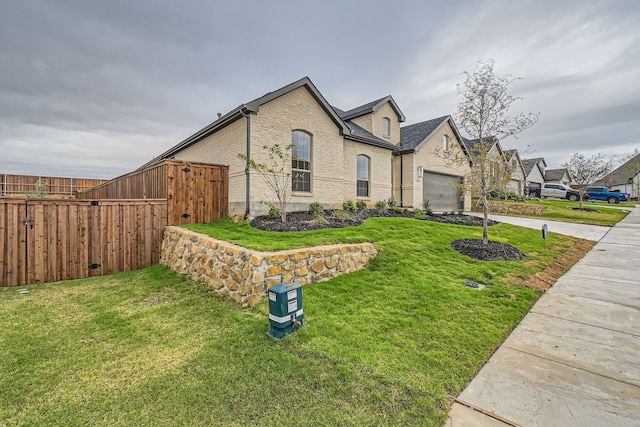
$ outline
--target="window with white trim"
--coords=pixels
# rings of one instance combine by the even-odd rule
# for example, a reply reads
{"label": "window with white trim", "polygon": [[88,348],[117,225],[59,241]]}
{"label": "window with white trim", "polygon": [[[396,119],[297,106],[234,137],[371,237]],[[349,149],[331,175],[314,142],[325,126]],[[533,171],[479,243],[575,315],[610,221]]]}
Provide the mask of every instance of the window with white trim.
{"label": "window with white trim", "polygon": [[385,117],[383,119],[383,136],[390,136],[390,124],[391,122],[389,118]]}
{"label": "window with white trim", "polygon": [[448,135],[443,135],[443,151],[449,151],[449,150],[451,147],[450,139]]}
{"label": "window with white trim", "polygon": [[292,132],[292,191],[297,192],[311,192],[311,135],[306,132],[297,130]]}
{"label": "window with white trim", "polygon": [[370,191],[370,158],[365,155],[357,155],[357,197],[369,197]]}

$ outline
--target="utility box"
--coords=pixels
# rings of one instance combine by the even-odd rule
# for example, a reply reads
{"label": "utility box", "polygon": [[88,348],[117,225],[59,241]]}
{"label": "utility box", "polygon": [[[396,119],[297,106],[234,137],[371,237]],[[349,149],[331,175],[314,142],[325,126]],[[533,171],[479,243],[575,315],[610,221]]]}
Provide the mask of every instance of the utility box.
{"label": "utility box", "polygon": [[269,316],[270,328],[268,335],[275,339],[279,340],[301,327],[303,323],[302,290],[301,285],[291,282],[285,282],[268,289],[269,307]]}

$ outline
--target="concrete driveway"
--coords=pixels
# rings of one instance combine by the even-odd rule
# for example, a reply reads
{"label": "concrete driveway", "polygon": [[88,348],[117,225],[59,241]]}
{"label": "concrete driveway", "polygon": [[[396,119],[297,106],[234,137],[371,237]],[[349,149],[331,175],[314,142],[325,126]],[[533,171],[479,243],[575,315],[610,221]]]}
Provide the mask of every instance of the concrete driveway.
{"label": "concrete driveway", "polygon": [[452,408],[447,426],[640,426],[640,209],[636,208],[623,220],[609,231],[592,250],[556,283],[537,303],[457,399]]}
{"label": "concrete driveway", "polygon": [[[556,221],[528,218],[506,216],[489,214],[489,218],[497,221],[529,228],[541,230],[543,225],[546,224],[549,232],[572,236],[587,240],[598,241],[611,229],[610,227],[584,224],[580,224]],[[482,217],[482,213],[472,212],[466,212],[464,214]]]}

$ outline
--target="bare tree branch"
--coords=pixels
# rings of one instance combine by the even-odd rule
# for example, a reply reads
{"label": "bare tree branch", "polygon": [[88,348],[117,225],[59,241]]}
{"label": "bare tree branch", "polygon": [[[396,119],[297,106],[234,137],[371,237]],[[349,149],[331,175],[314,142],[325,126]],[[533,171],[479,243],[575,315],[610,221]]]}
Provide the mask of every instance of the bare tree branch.
{"label": "bare tree branch", "polygon": [[[514,102],[522,99],[508,94],[509,85],[521,78],[513,78],[509,75],[502,77],[495,75],[493,69],[495,62],[491,59],[484,62],[479,62],[474,73],[464,72],[466,79],[464,83],[456,85],[460,99],[455,117],[456,121],[475,143],[472,154],[474,165],[462,184],[465,190],[479,195],[483,207],[483,243],[488,246],[488,224],[489,204],[486,198],[492,189],[504,190],[513,172],[500,153],[491,150],[494,145],[511,136],[516,137],[521,132],[535,124],[538,119],[538,114],[527,114],[521,113],[515,116],[507,115]],[[460,162],[461,158],[452,160]]]}

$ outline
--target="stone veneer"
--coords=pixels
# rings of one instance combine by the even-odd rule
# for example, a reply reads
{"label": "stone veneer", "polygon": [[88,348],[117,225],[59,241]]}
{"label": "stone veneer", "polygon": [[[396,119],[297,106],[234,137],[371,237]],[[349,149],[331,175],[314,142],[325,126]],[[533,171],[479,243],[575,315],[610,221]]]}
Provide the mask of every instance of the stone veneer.
{"label": "stone veneer", "polygon": [[282,282],[292,281],[302,285],[330,279],[339,275],[361,270],[378,254],[378,249],[372,243],[328,245],[274,252],[264,252],[252,250],[178,227],[168,226],[165,230],[160,263],[166,265],[173,270],[189,277],[194,281],[203,282],[220,294],[233,298],[236,302],[250,306],[266,295],[268,288]]}

